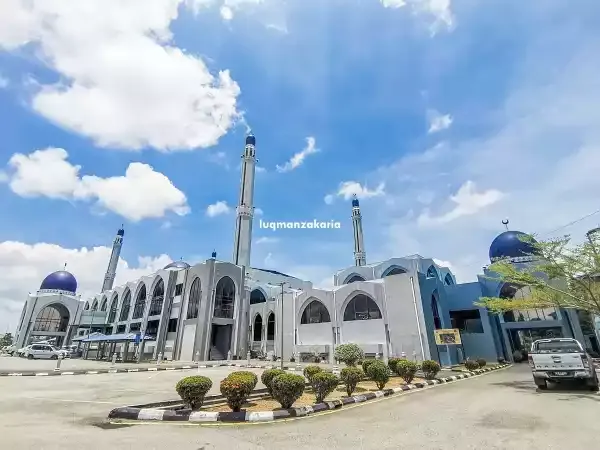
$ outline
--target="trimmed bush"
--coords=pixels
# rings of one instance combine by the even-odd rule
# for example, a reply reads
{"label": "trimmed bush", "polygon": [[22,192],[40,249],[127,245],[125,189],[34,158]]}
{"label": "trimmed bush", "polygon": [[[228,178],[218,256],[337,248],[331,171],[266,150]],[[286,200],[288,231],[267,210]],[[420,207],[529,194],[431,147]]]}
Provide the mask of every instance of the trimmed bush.
{"label": "trimmed bush", "polygon": [[364,373],[366,374],[368,367],[376,360],[374,359],[366,359],[361,362],[361,365]]}
{"label": "trimmed bush", "polygon": [[327,372],[322,371],[315,374],[312,378],[311,384],[313,391],[315,395],[316,403],[322,403],[327,396],[339,385],[339,380],[334,374]]}
{"label": "trimmed bush", "polygon": [[363,379],[364,375],[363,371],[357,367],[346,367],[341,370],[340,377],[341,381],[345,384],[347,396],[351,396],[355,390],[358,383]]}
{"label": "trimmed bush", "polygon": [[519,363],[523,361],[524,359],[523,353],[521,351],[517,350],[513,352],[513,358],[514,362]]}
{"label": "trimmed bush", "polygon": [[464,365],[467,370],[471,371],[479,369],[479,365],[477,361],[475,360],[468,360],[466,361],[465,361]]}
{"label": "trimmed bush", "polygon": [[341,344],[336,347],[335,352],[335,359],[344,363],[348,366],[355,366],[359,360],[360,361],[364,359],[364,352],[357,344],[349,343],[347,344]]}
{"label": "trimmed bush", "polygon": [[287,373],[283,370],[279,369],[268,369],[263,372],[261,376],[261,381],[265,386],[270,395],[273,397],[272,384],[273,379],[278,376]]}
{"label": "trimmed bush", "polygon": [[303,376],[294,374],[282,373],[271,380],[272,397],[279,402],[282,407],[286,409],[291,408],[295,401],[302,396],[305,388],[305,380]]}
{"label": "trimmed bush", "polygon": [[395,373],[395,367],[397,363],[397,362],[403,360],[400,358],[390,358],[388,361],[388,366],[391,371]]}
{"label": "trimmed bush", "polygon": [[397,362],[395,366],[396,370],[396,374],[402,378],[406,384],[410,384],[413,380],[418,370],[418,366],[415,362],[408,360],[403,359]]}
{"label": "trimmed bush", "polygon": [[480,368],[484,368],[482,367],[486,366],[487,362],[486,360],[482,358],[479,358],[476,360]]}
{"label": "trimmed bush", "polygon": [[242,371],[232,373],[220,382],[220,393],[226,398],[228,406],[235,412],[239,412],[241,408],[246,402],[248,397],[251,393],[256,385],[257,379],[256,375],[250,372]]}
{"label": "trimmed bush", "polygon": [[322,368],[318,366],[306,366],[303,371],[303,375],[305,376],[309,383],[312,383],[312,380],[313,376],[324,371],[323,370]]}
{"label": "trimmed bush", "polygon": [[202,406],[206,395],[212,386],[212,382],[210,378],[202,376],[189,376],[180,380],[175,387],[178,394],[187,406],[188,405],[192,410],[197,410]]}
{"label": "trimmed bush", "polygon": [[367,372],[367,376],[376,384],[378,389],[381,390],[383,389],[389,380],[390,376],[390,371],[387,365],[383,361],[376,360],[369,366]]}
{"label": "trimmed bush", "polygon": [[424,375],[427,380],[433,380],[439,372],[441,368],[440,364],[436,361],[430,360],[424,360],[421,365],[421,370],[423,371]]}

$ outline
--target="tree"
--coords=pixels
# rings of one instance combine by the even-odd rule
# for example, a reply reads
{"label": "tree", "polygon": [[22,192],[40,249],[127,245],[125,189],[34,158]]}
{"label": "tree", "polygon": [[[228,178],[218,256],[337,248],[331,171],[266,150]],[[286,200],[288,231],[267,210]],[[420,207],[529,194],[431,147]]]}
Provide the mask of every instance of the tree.
{"label": "tree", "polygon": [[8,346],[12,345],[13,341],[13,338],[11,333],[5,333],[0,339],[0,347]]}
{"label": "tree", "polygon": [[528,288],[521,291],[527,294],[520,298],[483,297],[474,304],[485,307],[494,312],[554,307],[580,309],[600,316],[600,236],[587,235],[589,239],[579,244],[572,244],[570,236],[553,239],[536,241],[531,237],[520,237],[531,244],[534,250],[531,263],[523,265],[513,263],[508,260],[501,260],[490,265],[488,269],[493,275],[489,277],[509,284],[517,288]]}

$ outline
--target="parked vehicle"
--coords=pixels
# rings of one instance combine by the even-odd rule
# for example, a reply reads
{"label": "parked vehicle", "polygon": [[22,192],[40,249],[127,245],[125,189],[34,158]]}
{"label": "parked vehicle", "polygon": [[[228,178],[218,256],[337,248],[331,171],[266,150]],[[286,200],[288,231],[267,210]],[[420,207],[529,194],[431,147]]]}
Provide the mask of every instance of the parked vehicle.
{"label": "parked vehicle", "polygon": [[24,356],[29,359],[57,359],[62,356],[64,358],[69,356],[69,352],[62,350],[57,349],[51,345],[45,344],[33,344],[28,346],[24,353]]}
{"label": "parked vehicle", "polygon": [[555,339],[542,339],[534,341],[528,356],[529,364],[531,368],[535,384],[542,390],[547,388],[547,382],[560,383],[566,381],[578,380],[584,383],[593,391],[599,391],[599,382],[591,356],[587,353],[579,341],[569,338],[557,338]]}
{"label": "parked vehicle", "polygon": [[16,356],[23,357],[25,353],[25,351],[32,345],[28,345],[28,346],[23,347],[15,351]]}

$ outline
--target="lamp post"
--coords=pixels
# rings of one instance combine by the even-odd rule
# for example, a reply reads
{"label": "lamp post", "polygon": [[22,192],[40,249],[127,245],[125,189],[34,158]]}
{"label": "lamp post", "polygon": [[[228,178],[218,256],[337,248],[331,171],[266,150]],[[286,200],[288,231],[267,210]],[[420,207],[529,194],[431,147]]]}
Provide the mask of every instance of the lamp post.
{"label": "lamp post", "polygon": [[284,308],[283,304],[284,300],[284,288],[285,282],[278,283],[281,287],[281,309],[280,332],[281,354],[281,360],[280,367],[282,371],[284,367],[284,345],[283,330],[284,312]]}

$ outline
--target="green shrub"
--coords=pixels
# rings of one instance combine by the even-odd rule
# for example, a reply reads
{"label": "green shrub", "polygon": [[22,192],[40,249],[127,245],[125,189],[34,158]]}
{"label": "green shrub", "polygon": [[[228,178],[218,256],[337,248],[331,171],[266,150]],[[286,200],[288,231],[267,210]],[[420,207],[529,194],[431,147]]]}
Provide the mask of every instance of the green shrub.
{"label": "green shrub", "polygon": [[413,380],[418,370],[418,365],[414,362],[406,359],[402,359],[396,363],[395,367],[396,371],[396,374],[402,378],[406,384],[410,384]]}
{"label": "green shrub", "polygon": [[347,396],[351,396],[355,390],[358,383],[363,379],[364,375],[363,371],[357,367],[346,367],[341,370],[340,377],[341,381],[345,384]]}
{"label": "green shrub", "polygon": [[482,358],[478,358],[476,361],[481,369],[482,368],[487,364],[486,360]]}
{"label": "green shrub", "polygon": [[468,360],[466,361],[465,361],[464,365],[467,370],[471,371],[479,369],[479,365],[477,361],[475,360]]}
{"label": "green shrub", "polygon": [[320,403],[339,385],[339,380],[334,374],[327,372],[322,371],[317,373],[312,377],[311,384],[313,391],[315,394],[316,403]]}
{"label": "green shrub", "polygon": [[367,375],[371,380],[375,382],[379,390],[383,389],[389,380],[390,376],[390,372],[388,367],[383,361],[376,360],[369,366],[367,371]]}
{"label": "green shrub", "polygon": [[427,380],[433,380],[441,369],[440,365],[437,361],[429,360],[424,360],[421,365],[421,370],[423,371],[424,375]]}
{"label": "green shrub", "polygon": [[246,403],[248,397],[252,392],[256,385],[257,379],[256,375],[250,372],[242,371],[238,372],[234,372],[220,382],[220,393],[226,398],[228,406],[235,412],[240,411],[241,407]]}
{"label": "green shrub", "polygon": [[261,376],[261,381],[265,386],[270,395],[273,397],[272,384],[273,379],[278,376],[287,373],[283,370],[279,369],[268,369],[263,372]]}
{"label": "green shrub", "polygon": [[403,360],[399,358],[390,358],[388,361],[388,366],[391,371],[395,373],[395,367],[398,361],[399,361]]}
{"label": "green shrub", "polygon": [[349,343],[347,344],[341,344],[336,347],[335,352],[335,359],[344,363],[348,366],[355,366],[357,362],[364,359],[364,353],[362,349],[356,344]]}
{"label": "green shrub", "polygon": [[304,376],[305,376],[309,383],[312,383],[312,380],[313,376],[324,371],[323,370],[322,368],[318,366],[306,366],[303,371]]}
{"label": "green shrub", "polygon": [[206,395],[212,386],[212,382],[210,378],[202,376],[189,376],[180,380],[175,387],[178,394],[187,406],[188,405],[193,411],[199,409],[203,403]]}
{"label": "green shrub", "polygon": [[524,359],[523,353],[521,351],[517,350],[516,349],[513,353],[513,358],[514,362],[519,363],[523,361]]}
{"label": "green shrub", "polygon": [[273,378],[271,383],[272,389],[272,395],[274,399],[278,401],[283,409],[291,408],[295,401],[302,396],[305,388],[305,380],[303,376],[294,374],[283,373]]}
{"label": "green shrub", "polygon": [[371,364],[376,360],[374,359],[366,359],[361,362],[361,365],[364,373],[366,374],[368,368],[370,364]]}

